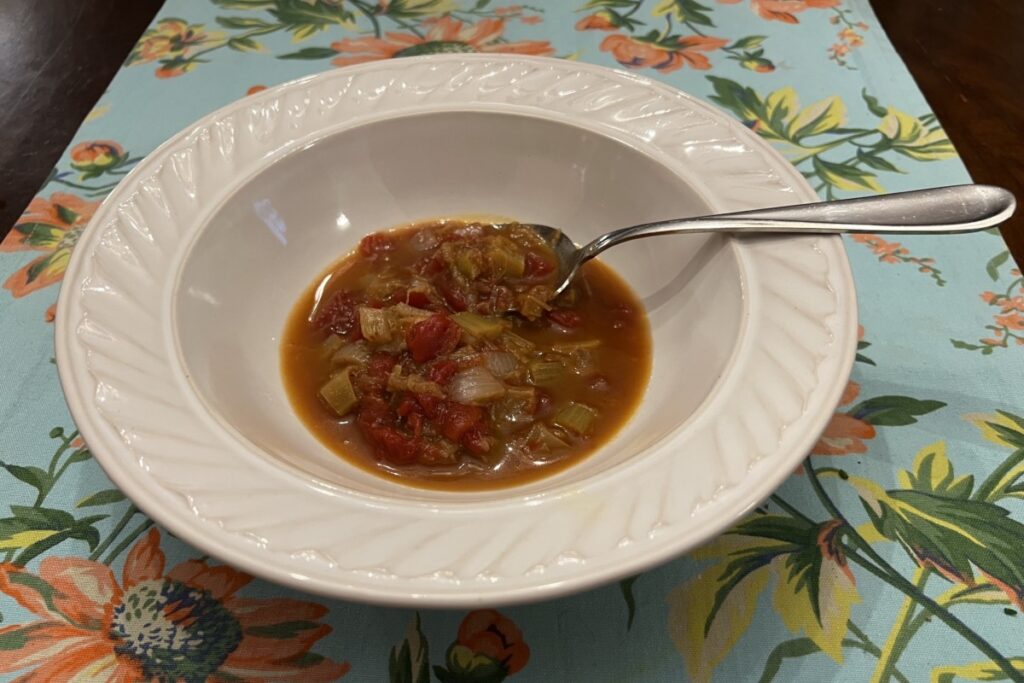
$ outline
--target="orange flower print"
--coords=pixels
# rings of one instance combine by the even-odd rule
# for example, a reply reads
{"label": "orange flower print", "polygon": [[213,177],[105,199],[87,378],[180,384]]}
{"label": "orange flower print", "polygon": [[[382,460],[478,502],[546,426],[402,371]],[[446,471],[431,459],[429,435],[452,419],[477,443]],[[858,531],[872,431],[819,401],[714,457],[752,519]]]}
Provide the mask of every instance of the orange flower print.
{"label": "orange flower print", "polygon": [[383,59],[441,53],[509,53],[546,56],[554,55],[554,49],[548,41],[533,41],[501,42],[505,24],[503,19],[484,18],[476,24],[467,24],[448,15],[440,18],[424,21],[423,25],[427,30],[423,37],[401,33],[388,33],[382,38],[367,37],[343,40],[332,43],[331,47],[341,55],[331,62],[337,66],[345,66]]}
{"label": "orange flower print", "polygon": [[522,669],[529,659],[530,651],[523,639],[521,631],[512,621],[493,609],[471,611],[460,624],[457,643],[476,655],[484,655],[502,666],[509,675],[514,674]]}
{"label": "orange flower print", "polygon": [[80,172],[84,179],[98,176],[121,165],[127,160],[128,156],[122,146],[115,141],[107,140],[94,140],[80,143],[72,148],[70,153],[71,161],[71,167]]}
{"label": "orange flower print", "polygon": [[3,285],[17,298],[57,282],[62,278],[77,240],[100,203],[89,201],[70,194],[55,192],[47,199],[38,196],[31,202],[0,247],[0,252],[31,250],[46,252],[11,275]]}
{"label": "orange flower print", "polygon": [[[1003,293],[988,291],[982,292],[980,297],[984,303],[997,310],[992,312],[993,322],[984,326],[989,331],[988,335],[979,339],[977,344],[960,340],[951,340],[954,347],[966,350],[979,351],[984,355],[990,355],[997,348],[1008,348],[1012,342],[1016,346],[1024,346],[1024,291],[1024,279],[1019,268],[1012,268],[1009,272],[1013,279]],[[992,260],[1002,264],[1009,256],[1008,252],[1004,252]],[[990,274],[995,280],[998,275],[998,267],[989,263]]]}
{"label": "orange flower print", "polygon": [[852,22],[847,16],[849,10],[845,11],[837,8],[836,13],[831,19],[832,24],[844,24],[845,28],[841,29],[837,35],[838,41],[828,48],[829,59],[835,61],[839,66],[848,67],[846,56],[864,44],[863,32],[870,27],[863,22]]}
{"label": "orange flower print", "polygon": [[864,233],[851,235],[852,240],[868,246],[881,262],[894,264],[903,263],[909,263],[918,266],[918,271],[928,275],[934,280],[938,286],[944,286],[946,282],[941,275],[941,271],[935,267],[935,259],[928,257],[919,257],[911,256],[909,250],[896,242],[889,242],[875,234]]}
{"label": "orange flower print", "polygon": [[848,55],[852,48],[849,45],[842,43],[837,43],[832,45],[828,48],[829,58],[839,62],[843,56]]}
{"label": "orange flower print", "polygon": [[728,40],[703,36],[689,36],[680,38],[676,44],[666,45],[644,41],[617,34],[606,37],[599,46],[602,51],[611,52],[612,56],[622,65],[631,68],[653,68],[663,73],[669,73],[679,69],[686,65],[699,70],[706,70],[710,68],[710,62],[704,53],[722,48],[727,44]]}
{"label": "orange flower print", "polygon": [[580,31],[587,30],[598,30],[613,31],[618,28],[618,24],[614,19],[614,15],[607,11],[603,10],[584,17],[575,24],[575,28]]}
{"label": "orange flower print", "polygon": [[1010,330],[1024,330],[1024,318],[1017,312],[1013,312],[1008,314],[994,316],[996,323],[1000,326]]}
{"label": "orange flower print", "polygon": [[859,47],[863,45],[863,37],[852,29],[848,27],[839,32],[838,37],[845,42],[851,47]]}
{"label": "orange flower print", "polygon": [[125,62],[126,66],[149,63],[160,60],[164,63],[156,75],[163,78],[180,75],[194,68],[195,63],[186,60],[195,48],[222,41],[225,36],[219,32],[205,32],[202,24],[188,24],[184,19],[168,18],[158,22],[154,28],[149,29],[142,35]]}
{"label": "orange flower print", "polygon": [[[826,427],[818,442],[811,451],[812,455],[826,455],[830,456],[841,455],[858,454],[866,452],[867,448],[865,441],[869,441],[876,436],[875,427],[867,422],[848,414],[836,412]],[[860,385],[851,380],[847,385],[840,400],[840,406],[849,406],[860,394]]]}
{"label": "orange flower print", "polygon": [[124,682],[141,681],[332,681],[344,675],[351,667],[308,651],[332,629],[319,621],[327,609],[314,603],[288,599],[250,599],[238,597],[237,592],[252,580],[249,576],[225,566],[213,566],[191,559],[164,573],[165,558],[157,529],[153,529],[129,551],[119,584],[109,566],[77,557],[45,557],[36,574],[9,563],[0,564],[0,590],[39,617],[37,621],[0,628],[0,674],[28,671],[18,680],[47,681],[96,680]]}
{"label": "orange flower print", "polygon": [[[821,9],[832,8],[840,5],[842,0],[751,0],[751,9],[763,19],[793,24],[800,23],[796,15],[808,9]],[[740,0],[718,0],[731,4]]]}

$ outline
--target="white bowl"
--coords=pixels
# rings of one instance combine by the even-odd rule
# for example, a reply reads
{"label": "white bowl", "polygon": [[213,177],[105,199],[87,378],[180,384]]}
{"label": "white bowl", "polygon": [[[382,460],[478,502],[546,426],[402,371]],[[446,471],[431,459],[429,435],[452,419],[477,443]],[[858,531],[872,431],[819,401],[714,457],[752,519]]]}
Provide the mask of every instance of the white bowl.
{"label": "white bowl", "polygon": [[782,158],[731,118],[671,88],[626,74],[566,61],[484,55],[451,55],[373,63],[310,77],[246,98],[207,116],[148,156],[105,201],[76,249],[60,297],[56,329],[59,373],[74,419],[109,476],[147,513],[190,543],[252,573],[309,591],[380,603],[456,606],[518,602],[560,595],[643,570],[703,542],[765,498],[804,457],[831,414],[852,366],[856,337],[854,289],[840,239],[833,237],[770,238],[666,237],[638,241],[610,250],[604,258],[636,289],[651,319],[654,354],[652,377],[640,409],[613,440],[579,465],[535,483],[497,491],[454,493],[411,488],[364,472],[332,454],[307,431],[290,408],[279,374],[278,345],[287,312],[314,276],[369,232],[423,218],[486,212],[562,227],[580,243],[618,226],[681,216],[816,200],[812,190]]}

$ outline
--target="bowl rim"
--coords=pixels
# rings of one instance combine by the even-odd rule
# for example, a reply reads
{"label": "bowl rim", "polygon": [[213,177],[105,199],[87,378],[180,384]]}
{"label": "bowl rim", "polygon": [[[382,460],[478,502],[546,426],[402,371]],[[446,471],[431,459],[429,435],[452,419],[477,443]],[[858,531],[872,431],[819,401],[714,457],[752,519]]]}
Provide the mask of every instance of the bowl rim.
{"label": "bowl rim", "polygon": [[[80,317],[81,275],[102,231],[98,225],[85,234],[68,267],[65,283],[60,292],[55,332],[58,373],[72,415],[99,462],[113,482],[133,498],[146,513],[186,541],[253,573],[302,590],[386,605],[452,607],[530,602],[586,589],[653,567],[707,541],[769,496],[811,448],[830,417],[852,370],[856,344],[856,298],[848,262],[839,237],[819,237],[814,240],[832,250],[828,279],[836,288],[836,328],[847,333],[837,340],[833,355],[837,366],[819,405],[810,407],[815,416],[788,453],[787,466],[781,466],[754,481],[746,477],[745,494],[729,506],[729,513],[718,516],[676,542],[659,544],[616,564],[566,578],[498,591],[411,592],[384,581],[376,589],[267,568],[257,557],[219,543],[195,518],[184,521],[153,499],[146,499],[138,482],[123,465],[131,460],[110,454],[118,447],[103,417],[81,392],[81,380],[75,369]],[[772,169],[783,175],[800,199],[817,201],[817,195],[781,154],[719,110],[673,87],[630,72],[589,64],[534,57],[468,54],[403,58],[412,71],[419,65],[497,64],[556,65],[578,73],[595,74],[666,94],[711,117],[768,160]],[[227,115],[322,83],[386,68],[387,62],[374,62],[302,77],[228,104],[204,116],[168,139],[141,161],[103,201],[92,222],[101,224],[126,198],[133,187],[164,160],[167,154],[205,126],[210,126]],[[613,471],[619,478],[631,463],[622,463],[594,476],[612,478]]]}

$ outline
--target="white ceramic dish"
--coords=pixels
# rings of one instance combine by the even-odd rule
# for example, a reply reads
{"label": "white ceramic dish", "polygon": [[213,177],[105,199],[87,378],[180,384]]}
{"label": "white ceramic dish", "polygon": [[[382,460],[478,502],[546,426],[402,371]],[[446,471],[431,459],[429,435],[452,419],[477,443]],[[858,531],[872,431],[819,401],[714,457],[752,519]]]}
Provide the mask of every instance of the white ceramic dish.
{"label": "white ceramic dish", "polygon": [[528,601],[562,595],[649,568],[709,539],[769,495],[810,449],[840,396],[852,363],[856,338],[854,290],[842,244],[836,237],[749,239],[666,237],[635,242],[607,252],[606,260],[631,283],[648,308],[654,339],[654,372],[641,409],[614,440],[579,466],[546,480],[495,492],[449,493],[412,489],[362,472],[331,454],[308,433],[291,411],[279,377],[278,342],[287,311],[314,276],[368,232],[416,219],[481,212],[563,227],[581,243],[613,227],[679,216],[816,200],[798,172],[748,130],[713,108],[668,87],[631,75],[568,61],[485,55],[453,55],[372,63],[302,79],[239,101],[205,117],[149,155],[106,199],[75,251],[59,300],[55,346],[61,379],[74,420],[114,482],[154,519],[199,548],[249,572],[302,589],[363,601],[451,607]]}

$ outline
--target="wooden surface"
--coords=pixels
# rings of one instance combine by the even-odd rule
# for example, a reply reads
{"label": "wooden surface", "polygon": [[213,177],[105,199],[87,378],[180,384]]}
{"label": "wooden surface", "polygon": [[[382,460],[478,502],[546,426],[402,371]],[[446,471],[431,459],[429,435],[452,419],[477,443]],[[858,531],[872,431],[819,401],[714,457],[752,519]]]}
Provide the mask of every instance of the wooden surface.
{"label": "wooden surface", "polygon": [[[161,0],[0,0],[0,132],[0,235],[6,233],[45,179],[81,122],[105,88],[138,37],[162,4]],[[976,181],[1004,185],[1024,201],[1024,29],[1024,0],[873,0],[873,5],[885,30],[911,70]],[[1018,262],[1024,262],[1024,208],[1002,229]]]}
{"label": "wooden surface", "polygon": [[872,0],[872,5],[890,39],[904,60],[957,149],[975,182],[1001,185],[1014,192],[1020,205],[1017,214],[1002,226],[1002,232],[1018,264],[1024,263],[1024,85],[1024,0]]}
{"label": "wooden surface", "polygon": [[45,180],[82,121],[99,98],[141,34],[162,4],[162,0],[0,0],[0,110],[0,237],[6,234]]}

